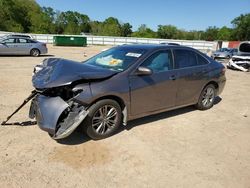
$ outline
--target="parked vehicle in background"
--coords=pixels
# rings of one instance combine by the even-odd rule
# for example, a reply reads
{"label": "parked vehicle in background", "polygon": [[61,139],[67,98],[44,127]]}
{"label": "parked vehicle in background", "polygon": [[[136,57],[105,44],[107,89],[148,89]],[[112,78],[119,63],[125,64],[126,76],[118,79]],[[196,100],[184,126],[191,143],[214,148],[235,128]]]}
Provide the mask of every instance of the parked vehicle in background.
{"label": "parked vehicle in background", "polygon": [[218,50],[213,53],[211,57],[214,59],[220,59],[218,58],[228,59],[232,57],[232,56],[237,54],[238,53],[238,49],[234,48],[222,48]]}
{"label": "parked vehicle in background", "polygon": [[29,55],[37,57],[38,56],[41,54],[46,54],[48,51],[46,44],[46,43],[39,42],[35,40],[26,37],[8,36],[0,40],[0,55]]}
{"label": "parked vehicle in background", "polygon": [[225,74],[225,67],[199,51],[185,46],[160,44],[158,45],[123,45],[112,48],[101,53],[81,63],[58,58],[53,58],[45,59],[42,64],[35,67],[32,81],[37,93],[31,104],[30,118],[36,118],[38,124],[40,128],[46,131],[55,139],[65,138],[69,135],[80,125],[90,138],[97,139],[106,138],[114,133],[122,123],[126,125],[127,121],[137,118],[190,105],[194,105],[201,110],[206,110],[212,107],[216,96],[222,92],[226,81]]}
{"label": "parked vehicle in background", "polygon": [[227,67],[233,69],[243,71],[245,72],[250,71],[250,42],[248,41],[244,41],[246,42],[241,42],[239,46],[239,50],[237,55],[232,56],[232,57],[227,64]]}
{"label": "parked vehicle in background", "polygon": [[2,35],[1,39],[4,39],[12,37],[20,37],[24,38],[33,39],[33,37],[31,35],[27,34],[7,34],[3,36]]}

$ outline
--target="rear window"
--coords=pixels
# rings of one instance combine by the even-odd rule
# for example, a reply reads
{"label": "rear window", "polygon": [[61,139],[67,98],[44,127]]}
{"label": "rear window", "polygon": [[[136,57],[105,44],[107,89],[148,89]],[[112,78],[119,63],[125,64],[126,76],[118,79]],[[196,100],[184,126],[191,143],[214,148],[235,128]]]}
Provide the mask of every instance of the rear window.
{"label": "rear window", "polygon": [[174,51],[175,67],[176,68],[185,68],[195,66],[197,65],[196,55],[193,51],[181,49],[175,49]]}
{"label": "rear window", "polygon": [[197,54],[197,59],[198,65],[204,65],[209,63],[204,57],[199,54]]}
{"label": "rear window", "polygon": [[21,39],[20,37],[19,42],[20,43],[27,43],[27,40],[25,39]]}

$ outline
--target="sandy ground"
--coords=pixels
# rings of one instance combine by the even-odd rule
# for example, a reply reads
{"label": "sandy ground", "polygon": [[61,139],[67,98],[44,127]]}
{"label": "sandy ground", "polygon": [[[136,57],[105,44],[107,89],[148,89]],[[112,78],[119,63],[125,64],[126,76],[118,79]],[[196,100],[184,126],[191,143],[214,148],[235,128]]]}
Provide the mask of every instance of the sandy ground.
{"label": "sandy ground", "polygon": [[[133,121],[123,130],[117,134],[105,140],[95,141],[90,140],[82,133],[76,132],[68,138],[59,142],[52,140],[47,133],[40,130],[36,125],[16,126],[0,126],[0,188],[21,187],[116,187],[200,187],[224,187],[229,188],[250,187],[250,74],[231,70],[227,70],[227,84],[219,102],[209,111],[199,111],[189,107]],[[12,112],[32,90],[31,75],[34,65],[40,63],[46,56],[37,58],[25,57],[0,57],[0,122]],[[107,47],[102,46],[81,48],[55,47],[49,46],[49,53],[56,56],[76,60],[85,60],[84,51],[89,57]],[[28,121],[28,104],[10,122],[23,122]]]}

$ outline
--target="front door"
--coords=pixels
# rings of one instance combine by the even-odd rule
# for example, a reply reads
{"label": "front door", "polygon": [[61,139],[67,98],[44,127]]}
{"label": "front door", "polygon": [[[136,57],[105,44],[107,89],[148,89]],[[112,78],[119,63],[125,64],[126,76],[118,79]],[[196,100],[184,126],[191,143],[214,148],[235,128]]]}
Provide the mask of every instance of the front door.
{"label": "front door", "polygon": [[176,76],[176,72],[173,68],[173,60],[171,50],[162,50],[156,52],[144,61],[140,66],[146,67],[152,70],[152,75],[139,75],[133,74],[129,77],[131,96],[131,115],[134,116],[151,112],[175,106],[175,102],[177,87]]}
{"label": "front door", "polygon": [[8,55],[17,54],[17,46],[16,39],[14,38],[9,38],[4,40],[3,40],[1,44],[0,45],[0,54],[4,55]]}

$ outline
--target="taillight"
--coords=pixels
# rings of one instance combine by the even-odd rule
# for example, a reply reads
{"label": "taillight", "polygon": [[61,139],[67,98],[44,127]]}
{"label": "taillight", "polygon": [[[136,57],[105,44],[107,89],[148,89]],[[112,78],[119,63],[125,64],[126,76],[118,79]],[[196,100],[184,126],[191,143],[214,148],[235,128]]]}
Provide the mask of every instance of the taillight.
{"label": "taillight", "polygon": [[46,43],[41,44],[45,47],[46,47]]}

